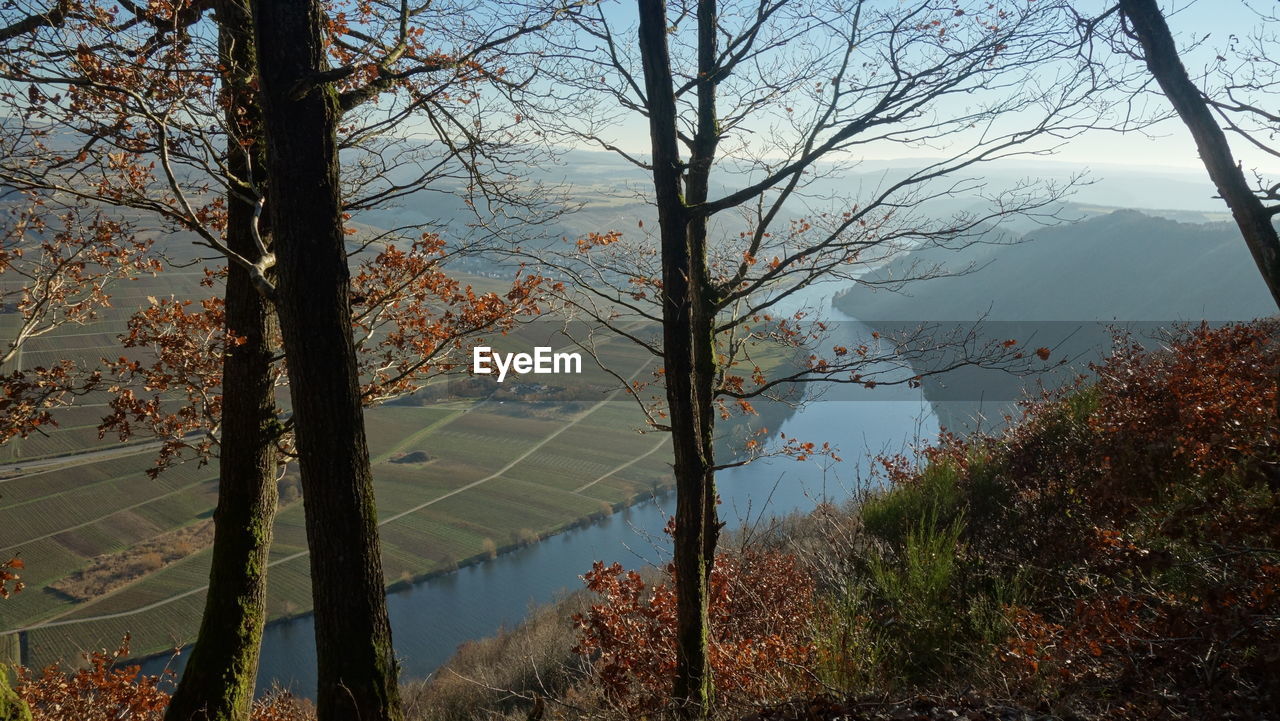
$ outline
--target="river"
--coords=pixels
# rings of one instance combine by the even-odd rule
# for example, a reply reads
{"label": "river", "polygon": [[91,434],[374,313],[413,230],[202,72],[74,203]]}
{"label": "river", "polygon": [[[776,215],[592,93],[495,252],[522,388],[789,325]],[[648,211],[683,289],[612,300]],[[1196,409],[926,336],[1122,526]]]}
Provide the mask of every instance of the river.
{"label": "river", "polygon": [[[405,680],[427,677],[462,644],[517,625],[533,605],[549,602],[567,590],[581,587],[580,577],[597,559],[630,567],[663,562],[669,552],[662,529],[675,507],[672,493],[630,507],[601,520],[452,573],[433,577],[387,594],[396,651]],[[919,439],[931,439],[937,434],[937,423],[921,391],[904,386],[880,387],[870,390],[857,386],[832,386],[820,392],[775,431],[803,440],[837,447],[842,461],[836,464],[821,458],[800,462],[787,458],[773,458],[721,472],[717,477],[722,517],[731,528],[814,507],[823,500],[841,501],[850,497],[867,475],[869,455],[884,451],[900,451]],[[265,631],[258,680],[260,691],[277,684],[309,697],[316,685],[313,623],[310,614],[269,624]],[[853,345],[871,332],[830,305],[831,287],[812,288],[802,299],[833,325],[830,343]],[[154,673],[165,667],[168,658],[155,658],[144,664],[144,672]]]}

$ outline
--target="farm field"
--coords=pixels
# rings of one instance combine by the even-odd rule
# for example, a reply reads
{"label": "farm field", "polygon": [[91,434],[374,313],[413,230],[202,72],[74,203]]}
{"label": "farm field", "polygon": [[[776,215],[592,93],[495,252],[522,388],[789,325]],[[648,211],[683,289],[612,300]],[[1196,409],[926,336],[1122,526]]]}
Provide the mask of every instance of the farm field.
{"label": "farm field", "polygon": [[[386,581],[391,584],[450,569],[599,516],[669,484],[665,434],[640,434],[643,417],[634,402],[600,384],[585,386],[569,400],[498,401],[464,395],[370,409],[366,414],[379,508]],[[28,589],[0,607],[0,658],[37,667],[60,659],[74,662],[82,650],[117,647],[127,633],[134,656],[160,652],[189,642],[199,622],[209,565],[207,547],[88,600],[79,602],[48,588],[105,554],[118,553],[154,537],[210,517],[216,502],[216,465],[181,464],[151,480],[144,471],[154,463],[154,444],[142,438],[123,448],[112,435],[99,440],[97,426],[107,398],[93,398],[56,416],[58,426],[0,449],[0,552],[23,557]],[[115,339],[129,315],[151,295],[188,294],[200,274],[147,278],[118,289],[112,306],[91,326],[69,326],[34,341],[24,353],[23,364],[74,356],[88,362],[121,355]],[[305,612],[311,606],[303,508],[295,492],[282,488],[284,504],[276,522],[269,583],[269,607],[273,618]],[[602,340],[596,344],[601,360],[623,375],[652,373],[652,359],[626,340]],[[495,347],[565,346],[565,339],[547,340],[550,324],[534,323],[494,343]],[[478,277],[476,286],[497,283]],[[287,473],[281,487],[294,481]]]}

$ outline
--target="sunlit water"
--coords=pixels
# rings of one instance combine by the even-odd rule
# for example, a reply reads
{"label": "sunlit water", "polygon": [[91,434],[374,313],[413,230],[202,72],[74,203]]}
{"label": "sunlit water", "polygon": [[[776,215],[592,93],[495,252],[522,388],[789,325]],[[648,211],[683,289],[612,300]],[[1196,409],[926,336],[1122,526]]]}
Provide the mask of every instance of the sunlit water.
{"label": "sunlit water", "polygon": [[[516,626],[531,608],[581,585],[580,575],[596,560],[617,561],[629,567],[662,562],[669,551],[661,531],[675,506],[673,493],[632,506],[589,526],[577,528],[479,564],[425,580],[387,595],[394,640],[404,679],[425,678],[451,656],[460,644],[494,634],[498,629]],[[786,458],[768,459],[717,474],[721,516],[730,528],[765,522],[772,517],[811,509],[822,500],[845,501],[866,480],[869,455],[902,450],[919,439],[933,438],[938,425],[920,391],[901,386],[872,389],[850,386],[829,387],[785,421],[776,432],[820,444],[826,441],[839,449],[840,463],[819,459],[801,462]],[[308,615],[269,624],[265,632],[258,681],[259,690],[278,684],[302,695],[312,695],[316,684],[312,617]],[[829,289],[818,288],[806,298],[826,320],[837,321],[830,343],[849,344],[870,332],[830,305]],[[146,662],[143,672],[154,673],[172,662],[159,658]],[[186,654],[176,662],[179,670]]]}

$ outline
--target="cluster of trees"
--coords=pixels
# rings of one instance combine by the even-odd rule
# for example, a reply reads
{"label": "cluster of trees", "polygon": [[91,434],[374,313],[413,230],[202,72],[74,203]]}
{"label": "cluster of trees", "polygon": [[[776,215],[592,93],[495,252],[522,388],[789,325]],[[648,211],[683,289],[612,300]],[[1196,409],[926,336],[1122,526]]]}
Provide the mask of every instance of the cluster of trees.
{"label": "cluster of trees", "polygon": [[[208,602],[195,649],[166,713],[172,719],[246,719],[253,696],[278,474],[283,463],[299,463],[311,560],[321,719],[398,719],[401,714],[362,409],[458,368],[457,352],[480,333],[506,328],[555,301],[640,344],[661,361],[653,383],[627,383],[655,429],[672,432],[677,496],[673,590],[677,646],[670,710],[682,718],[704,718],[713,707],[708,606],[717,541],[715,422],[791,385],[917,383],[910,359],[944,349],[955,364],[1025,365],[1036,353],[925,331],[859,348],[831,345],[806,310],[779,312],[799,291],[915,245],[972,243],[1009,216],[1042,212],[1071,189],[1034,183],[988,190],[976,172],[983,162],[1049,151],[1088,129],[1126,129],[1146,121],[1121,112],[1149,71],[1190,128],[1269,285],[1280,300],[1280,247],[1272,222],[1280,196],[1275,185],[1249,182],[1226,143],[1232,131],[1264,148],[1277,119],[1255,103],[1269,88],[1265,53],[1244,52],[1254,73],[1215,95],[1190,80],[1155,0],[1129,0],[1089,18],[1068,2],[741,0],[638,0],[635,17],[599,2],[468,3],[319,0],[15,0],[3,9],[0,88],[7,110],[0,133],[0,181],[14,206],[0,249],[0,269],[22,280],[15,304],[23,319],[2,360],[13,366],[27,340],[90,317],[108,301],[110,283],[163,269],[151,240],[156,231],[183,236],[227,264],[208,278],[223,294],[198,306],[160,299],[134,316],[125,342],[154,354],[99,369],[11,367],[3,378],[0,437],[22,436],[51,421],[51,409],[79,394],[106,390],[115,395],[105,429],[164,439],[158,470],[183,454],[219,458],[220,485]],[[522,251],[516,239],[564,208],[515,171],[557,143],[612,150],[645,171],[658,222],[653,236],[601,228],[565,250]],[[539,267],[536,274],[515,273],[509,293],[481,295],[461,286],[442,269],[460,246],[421,227],[394,228],[359,243],[387,246],[376,258],[354,261],[352,217],[426,188],[463,194],[486,244]],[[846,173],[865,147],[930,147],[934,157],[858,190],[832,197],[820,181]],[[755,359],[762,344],[780,344],[808,360],[772,375]],[[617,127],[644,126],[649,153],[619,147]],[[800,440],[772,450],[753,440],[752,454],[831,452]],[[942,199],[974,196],[976,210],[934,213]],[[630,332],[634,319],[660,324],[660,338]],[[275,389],[288,383],[291,412],[281,412]],[[410,144],[407,135],[426,132],[432,142]]]}

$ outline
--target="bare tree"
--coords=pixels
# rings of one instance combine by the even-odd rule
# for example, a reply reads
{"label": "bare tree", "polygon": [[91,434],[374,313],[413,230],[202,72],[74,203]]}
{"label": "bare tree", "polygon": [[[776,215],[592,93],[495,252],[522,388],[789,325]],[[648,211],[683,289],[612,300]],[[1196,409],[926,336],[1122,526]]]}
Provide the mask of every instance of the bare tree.
{"label": "bare tree", "polygon": [[[968,364],[1015,364],[1035,360],[1036,352],[983,342],[967,332],[945,338],[926,328],[856,346],[824,345],[825,330],[810,309],[779,311],[822,280],[858,281],[864,269],[912,246],[973,243],[1010,215],[1044,212],[1067,188],[1029,181],[998,190],[971,175],[981,164],[1009,156],[1043,153],[1102,120],[1108,108],[1096,95],[1101,79],[1090,73],[1082,28],[1066,3],[746,1],[742,2],[638,0],[635,28],[624,28],[604,2],[581,10],[540,64],[557,82],[532,86],[524,97],[532,116],[553,134],[617,153],[646,174],[658,222],[657,238],[615,231],[590,234],[565,253],[538,252],[536,256],[572,281],[567,302],[660,357],[662,392],[646,398],[643,386],[629,383],[655,429],[673,433],[677,499],[674,535],[675,584],[678,597],[677,664],[673,685],[675,712],[684,717],[705,717],[712,707],[713,679],[708,663],[707,584],[721,526],[716,511],[715,473],[745,460],[716,460],[715,422],[789,386],[828,382],[860,384],[919,383],[904,361],[933,352],[950,351],[936,371]],[[924,157],[878,175],[849,176],[866,149],[928,150]],[[802,456],[831,451],[796,438],[771,451],[751,438],[751,457],[780,451]],[[638,121],[648,128],[648,154],[624,145],[623,124]],[[770,345],[786,347],[796,363],[779,365],[761,360]],[[661,325],[660,338],[632,332],[626,322],[639,318]],[[946,199],[969,198],[972,210],[939,212]]]}

